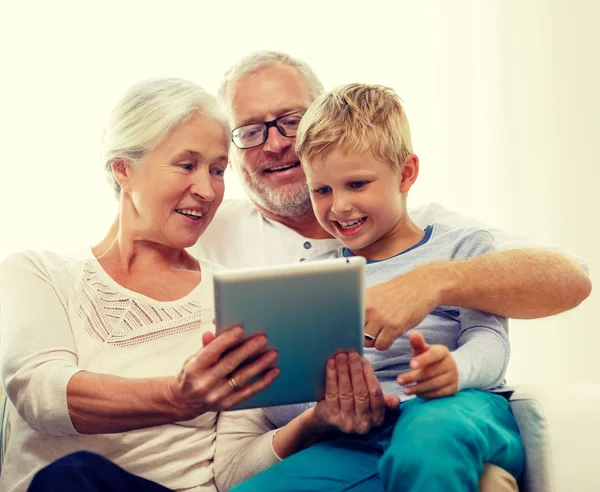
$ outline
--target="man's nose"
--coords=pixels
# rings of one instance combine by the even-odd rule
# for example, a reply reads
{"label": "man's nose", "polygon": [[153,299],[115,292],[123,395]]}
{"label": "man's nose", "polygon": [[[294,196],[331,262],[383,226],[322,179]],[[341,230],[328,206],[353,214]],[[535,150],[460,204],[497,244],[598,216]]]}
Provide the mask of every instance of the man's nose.
{"label": "man's nose", "polygon": [[263,149],[267,152],[280,153],[290,147],[294,141],[294,139],[287,137],[283,136],[280,132],[276,127],[272,127],[268,129],[267,140],[265,141]]}

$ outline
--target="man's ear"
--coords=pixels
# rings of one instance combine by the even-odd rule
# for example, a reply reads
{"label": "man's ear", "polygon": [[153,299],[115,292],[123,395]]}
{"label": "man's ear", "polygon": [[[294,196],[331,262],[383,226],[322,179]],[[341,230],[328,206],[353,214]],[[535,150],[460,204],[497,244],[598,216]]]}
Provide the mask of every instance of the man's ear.
{"label": "man's ear", "polygon": [[130,191],[131,169],[131,164],[129,160],[122,158],[116,158],[112,160],[111,165],[112,172],[115,179],[119,183],[121,190],[126,192]]}
{"label": "man's ear", "polygon": [[405,160],[402,169],[401,173],[400,192],[407,193],[410,189],[416,180],[418,176],[419,172],[419,161],[418,157],[414,154],[409,154]]}

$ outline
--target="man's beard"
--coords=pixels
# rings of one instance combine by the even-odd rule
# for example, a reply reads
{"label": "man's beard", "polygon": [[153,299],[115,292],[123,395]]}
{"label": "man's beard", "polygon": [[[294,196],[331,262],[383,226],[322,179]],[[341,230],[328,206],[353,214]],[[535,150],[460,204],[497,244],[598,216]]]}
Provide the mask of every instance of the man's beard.
{"label": "man's beard", "polygon": [[262,175],[263,171],[256,170],[251,173],[245,170],[240,169],[239,173],[244,188],[251,201],[272,214],[281,217],[291,218],[300,217],[308,213],[312,208],[308,186],[305,182],[292,185],[283,186],[279,189],[270,187]]}

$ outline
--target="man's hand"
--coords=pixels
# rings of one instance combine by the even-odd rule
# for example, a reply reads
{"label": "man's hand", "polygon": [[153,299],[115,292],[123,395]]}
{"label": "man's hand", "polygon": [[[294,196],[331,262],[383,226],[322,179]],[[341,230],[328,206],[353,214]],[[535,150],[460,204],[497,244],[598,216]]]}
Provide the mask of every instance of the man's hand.
{"label": "man's hand", "polygon": [[319,401],[312,411],[312,415],[317,428],[324,430],[337,430],[347,433],[367,434],[372,428],[383,424],[386,409],[397,408],[400,403],[398,396],[383,394],[380,384],[370,363],[355,352],[338,354],[327,362],[326,371],[326,389],[325,400]]}
{"label": "man's hand", "polygon": [[374,337],[375,341],[365,340],[365,346],[385,350],[389,349],[395,340],[417,325],[440,304],[441,290],[441,281],[430,274],[431,266],[427,265],[415,269],[390,281],[368,288],[366,292],[366,314],[365,333]]}
{"label": "man's hand", "polygon": [[406,395],[415,394],[420,397],[430,399],[453,395],[458,392],[458,371],[455,361],[447,347],[443,345],[430,345],[426,343],[422,335],[418,332],[413,332],[409,338],[413,351],[413,357],[410,363],[411,371],[402,375],[397,378],[398,383],[404,386],[403,390]]}

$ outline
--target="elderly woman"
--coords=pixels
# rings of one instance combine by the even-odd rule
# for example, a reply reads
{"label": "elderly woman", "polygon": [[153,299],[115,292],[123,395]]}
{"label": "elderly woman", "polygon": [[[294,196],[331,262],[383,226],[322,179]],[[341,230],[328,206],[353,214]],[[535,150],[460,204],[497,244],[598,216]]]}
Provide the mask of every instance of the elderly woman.
{"label": "elderly woman", "polygon": [[[116,239],[102,255],[76,258],[45,252],[23,252],[4,260],[0,272],[1,329],[0,358],[2,382],[9,397],[7,416],[10,435],[0,478],[0,491],[26,491],[37,471],[55,461],[35,478],[32,489],[47,490],[50,483],[62,490],[216,490],[212,464],[218,411],[226,409],[267,387],[278,374],[275,351],[268,350],[265,336],[256,336],[244,341],[242,328],[234,327],[218,337],[214,337],[212,276],[215,265],[189,256],[185,248],[193,245],[209,224],[224,196],[223,176],[228,162],[229,129],[216,100],[194,83],[175,79],[159,79],[138,83],[127,92],[112,114],[105,138],[105,165],[119,198],[119,229]],[[319,439],[328,430],[343,427],[350,431],[382,422],[386,402],[371,367],[356,356],[339,356],[340,384],[372,393],[371,401],[356,420],[345,414],[342,422],[336,401],[322,402],[275,433],[260,411],[236,412],[245,419],[239,434],[238,417],[222,418],[230,446],[220,462],[235,461],[236,470],[223,475],[228,487]]]}
{"label": "elderly woman", "polygon": [[[212,341],[212,264],[192,258],[185,250],[205,231],[224,195],[223,177],[228,161],[228,126],[214,98],[193,83],[180,80],[153,80],[133,86],[113,112],[106,136],[106,164],[120,197],[120,231],[112,246],[101,257],[71,258],[45,252],[22,252],[6,259],[0,271],[1,336],[0,353],[2,381],[9,398],[8,417],[10,436],[0,479],[1,491],[24,491],[37,470],[60,457],[77,450],[93,450],[130,471],[175,489],[195,487],[212,491],[212,462],[217,410],[227,408],[269,385],[279,370],[271,367],[278,355],[271,350],[241,369],[240,365],[261,352],[267,344],[265,337],[255,337],[238,346],[243,334],[240,328],[232,329]],[[244,381],[263,373],[259,379],[241,388],[231,381]]]}

